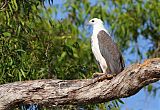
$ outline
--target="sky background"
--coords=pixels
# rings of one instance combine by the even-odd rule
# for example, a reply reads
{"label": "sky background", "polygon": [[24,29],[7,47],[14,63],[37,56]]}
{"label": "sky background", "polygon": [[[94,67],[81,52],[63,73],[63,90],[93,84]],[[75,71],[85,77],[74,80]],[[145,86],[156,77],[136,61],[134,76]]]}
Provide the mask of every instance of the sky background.
{"label": "sky background", "polygon": [[[151,93],[150,95],[147,90],[143,89],[141,89],[138,93],[132,96],[127,98],[123,98],[124,104],[120,104],[121,108],[121,110],[160,110],[160,96],[159,91],[155,96]],[[53,19],[55,19],[59,20],[64,18],[67,17],[67,13],[64,13],[61,7],[63,7],[64,0],[54,0],[52,7],[56,7],[57,11],[57,15],[56,16],[53,12]],[[144,39],[143,36],[139,36],[138,42],[140,49],[140,50],[143,54],[143,58],[144,58],[142,61],[147,58],[145,54],[150,47],[151,46],[152,46],[149,40]],[[132,54],[130,54],[131,48],[130,48],[124,52],[123,55],[124,56],[126,65],[129,65],[131,60],[133,62],[135,62],[136,61],[138,57],[137,57],[138,55],[134,53]],[[157,87],[160,85],[156,83],[152,84],[156,87]],[[91,29],[86,30],[89,31],[90,35],[91,35],[92,32]],[[47,8],[49,5],[49,3],[47,2],[45,4]],[[95,0],[93,0],[92,3],[93,4],[95,4]],[[106,25],[105,25],[108,30],[109,30],[109,27]],[[129,46],[131,47],[134,45],[132,44]],[[88,28],[86,27],[85,27],[86,29]],[[88,37],[90,37],[89,35]]]}

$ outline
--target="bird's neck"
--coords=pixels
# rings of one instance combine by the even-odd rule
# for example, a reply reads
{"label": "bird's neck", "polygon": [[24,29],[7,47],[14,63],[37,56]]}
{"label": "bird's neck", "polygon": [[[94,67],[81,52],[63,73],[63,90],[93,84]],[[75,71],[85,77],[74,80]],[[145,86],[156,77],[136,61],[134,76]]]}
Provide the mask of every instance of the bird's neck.
{"label": "bird's neck", "polygon": [[94,25],[93,28],[93,35],[97,35],[99,31],[103,30],[107,33],[109,34],[109,33],[105,28],[103,24],[101,25],[97,24],[99,25]]}

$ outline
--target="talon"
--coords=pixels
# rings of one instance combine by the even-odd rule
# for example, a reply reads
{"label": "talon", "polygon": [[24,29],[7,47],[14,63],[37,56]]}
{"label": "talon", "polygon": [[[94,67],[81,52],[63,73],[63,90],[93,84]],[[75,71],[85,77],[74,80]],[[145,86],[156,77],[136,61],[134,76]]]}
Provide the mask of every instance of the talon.
{"label": "talon", "polygon": [[113,78],[115,76],[111,74],[106,74],[106,79],[110,79],[109,80]]}
{"label": "talon", "polygon": [[105,75],[105,73],[94,73],[92,76],[92,78],[95,78]]}
{"label": "talon", "polygon": [[101,73],[94,73],[93,76],[94,79],[96,79],[96,81],[101,81],[106,80],[104,79],[111,80],[115,75],[116,74],[111,74]]}

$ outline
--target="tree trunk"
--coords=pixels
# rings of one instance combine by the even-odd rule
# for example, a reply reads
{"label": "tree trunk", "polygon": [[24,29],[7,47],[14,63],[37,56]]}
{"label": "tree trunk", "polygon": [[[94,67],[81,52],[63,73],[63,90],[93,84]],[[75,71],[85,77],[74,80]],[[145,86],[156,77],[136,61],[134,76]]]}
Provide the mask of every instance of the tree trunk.
{"label": "tree trunk", "polygon": [[57,80],[47,79],[39,80],[27,81],[17,82],[6,84],[0,85],[0,110],[4,110],[12,108],[12,107],[21,103],[27,104],[32,103],[36,103],[36,104],[48,107],[51,106],[63,105],[72,104],[82,104],[97,103],[109,101],[119,98],[129,97],[129,96],[133,95],[138,92],[141,88],[151,83],[158,81],[160,78],[160,58],[153,58],[155,59],[150,59],[146,60],[143,64],[135,64],[131,65],[115,77],[110,80],[104,79],[97,79],[99,78],[94,79],[72,80]]}

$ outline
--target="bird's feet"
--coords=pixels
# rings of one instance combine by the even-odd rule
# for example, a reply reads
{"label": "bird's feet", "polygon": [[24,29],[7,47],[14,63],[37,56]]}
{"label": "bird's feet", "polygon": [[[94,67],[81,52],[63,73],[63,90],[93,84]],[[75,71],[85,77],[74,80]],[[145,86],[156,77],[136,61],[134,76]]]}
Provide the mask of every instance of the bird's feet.
{"label": "bird's feet", "polygon": [[109,79],[108,80],[112,79],[115,75],[104,73],[94,73],[93,76],[93,78],[97,78],[100,82],[101,81],[105,79]]}
{"label": "bird's feet", "polygon": [[105,75],[105,73],[101,73],[95,72],[97,73],[93,73],[92,78],[96,78],[101,76],[104,75]]}

